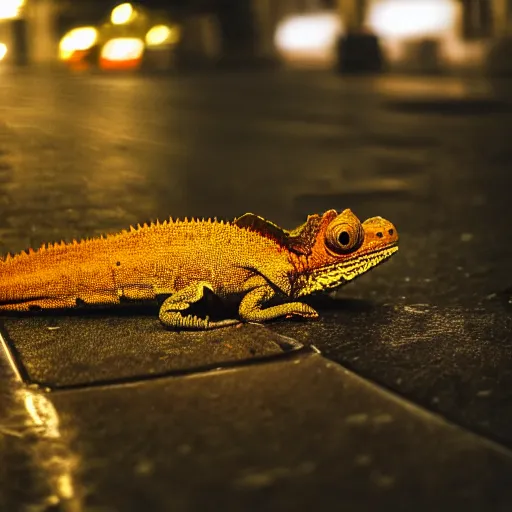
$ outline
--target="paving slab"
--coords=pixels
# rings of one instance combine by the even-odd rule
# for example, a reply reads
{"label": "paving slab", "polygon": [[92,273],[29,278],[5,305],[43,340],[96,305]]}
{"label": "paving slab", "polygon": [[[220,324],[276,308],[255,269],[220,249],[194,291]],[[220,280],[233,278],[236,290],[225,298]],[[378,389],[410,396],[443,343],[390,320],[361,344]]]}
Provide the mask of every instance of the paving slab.
{"label": "paving slab", "polygon": [[[170,377],[130,383],[43,393],[28,389],[11,402],[8,444],[2,448],[4,460],[0,499],[6,508],[11,504],[37,505],[53,503],[57,510],[119,511],[274,510],[306,511],[314,509],[375,510],[432,510],[509,511],[512,498],[512,458],[510,452],[470,433],[370,383],[317,354],[303,354],[289,359],[179,377]],[[10,473],[23,482],[30,481],[29,492],[21,495],[19,484],[11,484]]]}
{"label": "paving slab", "polygon": [[271,330],[291,336],[304,343],[313,340],[323,355],[384,386],[466,427],[512,447],[512,315],[503,311],[494,311],[488,307],[442,307],[429,304],[381,305],[338,299],[329,305],[324,299],[324,316],[321,323],[302,325],[274,325]]}
{"label": "paving slab", "polygon": [[166,330],[159,321],[156,308],[151,314],[143,315],[128,311],[123,313],[105,312],[98,314],[83,314],[53,316],[49,315],[4,319],[0,326],[0,332],[22,376],[27,382],[51,388],[73,387],[147,378],[171,373],[178,374],[255,361],[300,349],[302,345],[290,338],[270,332],[262,326],[246,324],[224,329],[201,332],[179,332]]}

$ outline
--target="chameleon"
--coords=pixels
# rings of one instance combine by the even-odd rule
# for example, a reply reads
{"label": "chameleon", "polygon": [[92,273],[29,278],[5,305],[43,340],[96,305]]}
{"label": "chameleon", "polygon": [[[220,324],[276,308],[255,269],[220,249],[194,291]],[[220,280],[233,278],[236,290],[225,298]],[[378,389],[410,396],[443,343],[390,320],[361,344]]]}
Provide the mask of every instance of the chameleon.
{"label": "chameleon", "polygon": [[[194,329],[199,330],[212,329],[247,322],[263,322],[279,318],[302,317],[307,319],[319,317],[316,309],[300,300],[311,294],[335,289],[361,275],[388,259],[398,250],[398,234],[392,223],[380,217],[369,218],[362,223],[350,209],[339,212],[331,209],[322,214],[309,215],[304,223],[292,230],[287,230],[253,213],[247,213],[230,221],[211,219],[192,219],[157,221],[130,228],[117,233],[76,241],[42,245],[39,249],[23,251],[13,256],[9,254],[0,262],[0,311],[15,312],[95,306],[109,306],[134,301],[156,301],[160,304],[158,316],[165,328],[179,330]],[[238,310],[238,318],[213,319],[206,315],[197,316],[189,310],[210,292],[222,300],[234,300]]]}

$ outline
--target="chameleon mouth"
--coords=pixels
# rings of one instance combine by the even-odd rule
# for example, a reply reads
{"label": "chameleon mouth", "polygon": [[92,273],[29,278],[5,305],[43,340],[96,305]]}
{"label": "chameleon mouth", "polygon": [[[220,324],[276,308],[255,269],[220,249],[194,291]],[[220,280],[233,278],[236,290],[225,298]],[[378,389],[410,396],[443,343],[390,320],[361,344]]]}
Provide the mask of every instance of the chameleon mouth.
{"label": "chameleon mouth", "polygon": [[398,245],[394,243],[375,250],[362,253],[347,261],[339,262],[327,267],[322,267],[309,275],[306,286],[301,290],[300,295],[306,295],[315,292],[336,288],[364,274],[382,262],[388,259],[398,251]]}
{"label": "chameleon mouth", "polygon": [[348,273],[344,280],[348,281],[365,273],[380,263],[390,258],[395,253],[399,250],[397,244],[392,244],[383,248],[360,255],[353,261],[348,263],[348,267],[341,266]]}
{"label": "chameleon mouth", "polygon": [[336,264],[332,267],[340,277],[338,284],[342,284],[362,275],[390,257],[399,250],[397,244],[393,244],[380,249],[360,254],[353,259],[340,264]]}
{"label": "chameleon mouth", "polygon": [[294,296],[299,297],[336,288],[364,274],[384,261],[390,258],[398,251],[398,245],[396,241],[391,243],[372,251],[361,252],[344,261],[338,262],[331,265],[319,268],[304,277],[303,282],[300,281]]}
{"label": "chameleon mouth", "polygon": [[382,257],[386,258],[397,252],[399,248],[397,242],[394,242],[383,247],[358,254],[354,257],[354,261],[375,260],[378,262],[382,261]]}

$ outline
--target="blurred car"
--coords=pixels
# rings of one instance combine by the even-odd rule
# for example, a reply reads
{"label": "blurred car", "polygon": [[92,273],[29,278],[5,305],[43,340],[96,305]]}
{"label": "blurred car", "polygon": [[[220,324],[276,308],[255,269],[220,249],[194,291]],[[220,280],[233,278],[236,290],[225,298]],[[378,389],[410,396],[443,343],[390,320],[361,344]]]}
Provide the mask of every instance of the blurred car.
{"label": "blurred car", "polygon": [[85,26],[73,28],[62,37],[59,44],[59,58],[68,68],[76,70],[80,69],[97,68],[104,70],[137,70],[143,67],[155,69],[167,69],[173,67],[177,48],[181,38],[181,26],[165,15],[131,3],[118,4],[110,13],[108,20],[97,26]]}

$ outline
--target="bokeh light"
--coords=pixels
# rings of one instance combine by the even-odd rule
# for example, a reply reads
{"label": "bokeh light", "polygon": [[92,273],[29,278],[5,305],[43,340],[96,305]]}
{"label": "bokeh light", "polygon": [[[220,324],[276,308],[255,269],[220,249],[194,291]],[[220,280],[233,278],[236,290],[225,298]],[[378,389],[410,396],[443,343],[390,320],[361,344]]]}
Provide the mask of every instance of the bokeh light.
{"label": "bokeh light", "polygon": [[456,22],[457,9],[455,3],[451,0],[416,0],[412,1],[394,0],[382,0],[371,5],[369,13],[368,25],[378,36],[393,38],[429,37],[443,34],[453,29]]}
{"label": "bokeh light", "polygon": [[138,38],[130,38],[117,38],[109,40],[103,47],[101,53],[101,58],[111,61],[126,61],[137,60],[141,58],[144,50],[144,42]]}
{"label": "bokeh light", "polygon": [[59,44],[59,56],[61,60],[67,60],[72,56],[74,52],[79,51],[87,50],[96,44],[98,36],[98,32],[96,28],[92,27],[80,27],[72,30],[63,36]]}
{"label": "bokeh light", "polygon": [[170,27],[166,25],[156,25],[150,29],[146,35],[146,44],[149,46],[156,46],[164,44],[174,44],[178,42],[180,38],[180,32],[178,27]]}
{"label": "bokeh light", "polygon": [[115,25],[120,25],[129,23],[133,18],[135,14],[135,11],[133,7],[130,3],[124,3],[117,6],[112,10],[111,15],[111,22]]}

